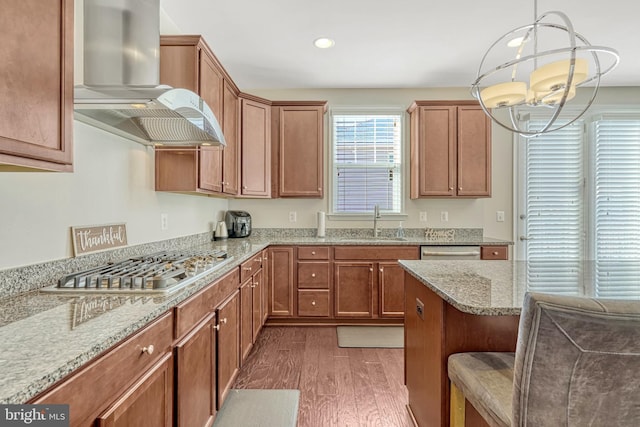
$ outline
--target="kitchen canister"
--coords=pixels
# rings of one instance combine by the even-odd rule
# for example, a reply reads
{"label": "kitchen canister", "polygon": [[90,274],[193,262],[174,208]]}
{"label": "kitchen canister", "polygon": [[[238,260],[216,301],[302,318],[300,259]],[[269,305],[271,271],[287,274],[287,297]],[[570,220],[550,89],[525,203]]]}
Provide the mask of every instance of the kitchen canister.
{"label": "kitchen canister", "polygon": [[326,217],[325,212],[321,211],[317,211],[317,237],[325,237],[326,227]]}

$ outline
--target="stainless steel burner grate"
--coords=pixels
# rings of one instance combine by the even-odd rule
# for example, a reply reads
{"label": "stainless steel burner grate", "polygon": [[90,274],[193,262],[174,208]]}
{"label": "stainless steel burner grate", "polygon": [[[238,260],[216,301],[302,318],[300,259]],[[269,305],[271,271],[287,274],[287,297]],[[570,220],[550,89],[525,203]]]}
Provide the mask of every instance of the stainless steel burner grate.
{"label": "stainless steel burner grate", "polygon": [[159,292],[166,293],[175,291],[191,283],[204,275],[212,272],[226,264],[231,260],[226,251],[220,250],[203,249],[196,251],[164,251],[141,257],[132,258],[118,262],[66,275],[59,280],[57,287],[49,288],[44,290],[70,290],[102,292],[122,292],[126,291],[143,292]]}

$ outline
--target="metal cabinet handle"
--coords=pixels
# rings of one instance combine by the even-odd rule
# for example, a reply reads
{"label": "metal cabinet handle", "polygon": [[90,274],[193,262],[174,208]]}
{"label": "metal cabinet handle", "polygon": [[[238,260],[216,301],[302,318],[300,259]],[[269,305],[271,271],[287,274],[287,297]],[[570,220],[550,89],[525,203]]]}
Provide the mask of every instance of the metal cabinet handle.
{"label": "metal cabinet handle", "polygon": [[384,272],[384,269],[382,268],[379,269],[380,272]]}
{"label": "metal cabinet handle", "polygon": [[151,345],[142,348],[142,353],[146,353],[150,355],[152,355],[154,351],[154,345],[151,344]]}
{"label": "metal cabinet handle", "polygon": [[495,256],[496,256],[500,253],[497,251],[495,251],[491,253]]}
{"label": "metal cabinet handle", "polygon": [[369,271],[372,272],[373,272],[373,268],[370,268]]}
{"label": "metal cabinet handle", "polygon": [[461,191],[462,189],[462,187],[459,187],[458,190]]}
{"label": "metal cabinet handle", "polygon": [[315,272],[314,274],[313,272],[311,275],[312,278],[315,278],[316,276]]}
{"label": "metal cabinet handle", "polygon": [[214,326],[214,328],[217,332],[218,331],[220,330],[220,324],[218,324]]}
{"label": "metal cabinet handle", "polygon": [[314,251],[311,252],[312,255],[316,255],[316,252]]}
{"label": "metal cabinet handle", "polygon": [[454,188],[453,187],[449,187],[449,191],[453,191]]}
{"label": "metal cabinet handle", "polygon": [[221,324],[226,324],[227,322],[227,318],[222,318],[220,321]]}
{"label": "metal cabinet handle", "polygon": [[242,269],[245,271],[250,271],[253,269],[250,267],[246,267]]}
{"label": "metal cabinet handle", "polygon": [[315,300],[314,302],[313,300],[311,303],[312,306],[315,306],[316,304]]}

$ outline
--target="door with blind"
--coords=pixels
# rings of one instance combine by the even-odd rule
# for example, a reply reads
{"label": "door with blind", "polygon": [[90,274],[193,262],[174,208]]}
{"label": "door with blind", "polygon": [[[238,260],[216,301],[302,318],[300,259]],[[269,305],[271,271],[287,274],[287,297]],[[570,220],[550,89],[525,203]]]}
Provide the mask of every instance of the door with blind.
{"label": "door with blind", "polygon": [[[563,129],[533,138],[519,140],[519,174],[517,259],[527,260],[526,275],[529,290],[543,292],[551,291],[570,295],[584,293],[600,297],[635,296],[640,297],[640,116],[625,119],[600,115],[585,118]],[[543,126],[544,122],[531,119],[528,124],[532,130]]]}
{"label": "door with blind", "polygon": [[[551,291],[571,295],[577,294],[583,282],[583,262],[585,251],[584,218],[584,160],[583,129],[582,123],[575,123],[560,130],[534,138],[520,140],[519,145],[522,178],[518,228],[518,238],[519,258],[528,260],[526,274],[529,290],[541,292]],[[547,121],[531,119],[528,124],[530,130],[540,130]]]}

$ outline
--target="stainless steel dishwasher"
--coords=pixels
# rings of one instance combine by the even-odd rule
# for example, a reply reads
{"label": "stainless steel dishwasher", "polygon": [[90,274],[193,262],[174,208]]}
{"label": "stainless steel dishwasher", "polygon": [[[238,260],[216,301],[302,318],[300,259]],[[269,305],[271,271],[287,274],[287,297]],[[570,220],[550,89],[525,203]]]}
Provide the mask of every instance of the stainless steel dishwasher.
{"label": "stainless steel dishwasher", "polygon": [[420,248],[421,260],[480,260],[480,246],[445,246],[423,245]]}

